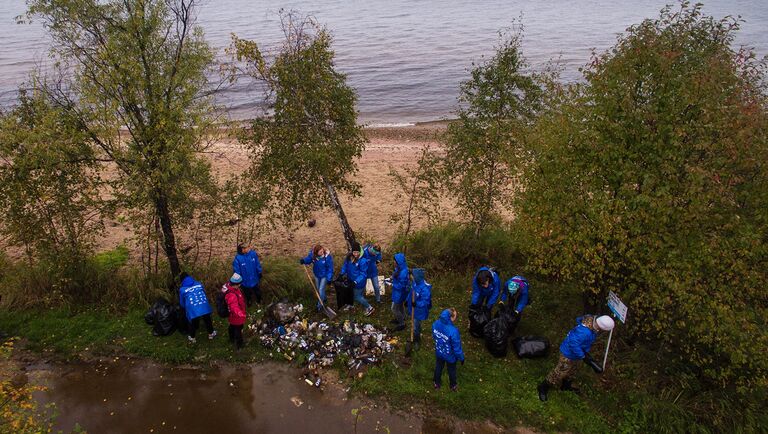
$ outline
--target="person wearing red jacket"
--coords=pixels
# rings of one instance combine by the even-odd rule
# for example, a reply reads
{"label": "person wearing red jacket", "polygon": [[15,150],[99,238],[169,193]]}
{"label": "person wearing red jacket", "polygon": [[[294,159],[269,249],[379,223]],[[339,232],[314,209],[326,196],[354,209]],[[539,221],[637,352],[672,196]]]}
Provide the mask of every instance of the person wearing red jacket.
{"label": "person wearing red jacket", "polygon": [[229,311],[228,319],[229,323],[228,333],[230,342],[234,343],[236,349],[240,349],[244,346],[242,331],[246,317],[246,302],[240,287],[243,279],[239,274],[235,273],[231,277],[229,281],[222,288]]}

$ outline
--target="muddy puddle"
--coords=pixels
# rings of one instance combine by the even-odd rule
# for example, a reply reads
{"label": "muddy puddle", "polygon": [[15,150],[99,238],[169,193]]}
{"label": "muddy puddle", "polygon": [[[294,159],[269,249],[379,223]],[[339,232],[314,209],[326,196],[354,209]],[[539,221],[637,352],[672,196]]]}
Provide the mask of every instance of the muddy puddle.
{"label": "muddy puddle", "polygon": [[[285,364],[229,365],[208,368],[167,366],[144,361],[120,359],[102,363],[28,366],[27,371],[32,381],[47,386],[48,390],[38,394],[37,399],[42,403],[55,402],[57,414],[55,429],[70,432],[78,425],[90,433],[147,432],[157,433],[170,432],[201,433],[222,432],[245,433],[311,433],[382,432],[386,433],[453,432],[467,431],[466,426],[455,426],[448,421],[393,410],[374,403],[348,397],[341,385],[328,384],[324,391],[303,383],[299,371]],[[469,431],[488,432],[477,427]]]}

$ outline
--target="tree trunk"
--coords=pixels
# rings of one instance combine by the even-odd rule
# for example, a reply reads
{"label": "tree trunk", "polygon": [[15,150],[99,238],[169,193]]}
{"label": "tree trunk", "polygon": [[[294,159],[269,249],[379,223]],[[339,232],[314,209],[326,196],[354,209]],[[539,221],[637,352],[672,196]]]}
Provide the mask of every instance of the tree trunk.
{"label": "tree trunk", "polygon": [[353,231],[349,224],[334,187],[329,183],[324,176],[322,179],[328,191],[332,206],[337,214],[348,249],[351,250],[352,243],[355,243],[355,236]]}
{"label": "tree trunk", "polygon": [[171,274],[168,287],[173,295],[175,292],[175,281],[181,272],[177,251],[171,216],[168,207],[167,198],[162,190],[156,191],[155,204],[163,235],[163,246],[169,265]]}

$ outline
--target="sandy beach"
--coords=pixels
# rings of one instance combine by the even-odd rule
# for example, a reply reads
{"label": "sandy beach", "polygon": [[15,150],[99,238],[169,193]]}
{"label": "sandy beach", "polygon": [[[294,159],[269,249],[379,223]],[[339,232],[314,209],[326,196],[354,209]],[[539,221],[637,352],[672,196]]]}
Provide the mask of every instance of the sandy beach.
{"label": "sandy beach", "polygon": [[[376,240],[386,247],[397,231],[399,224],[391,221],[392,214],[404,212],[406,205],[403,199],[397,199],[395,195],[396,185],[388,174],[391,168],[397,169],[413,166],[422,148],[427,144],[437,150],[441,147],[438,137],[446,128],[446,122],[428,122],[404,127],[366,128],[365,132],[369,141],[358,163],[356,179],[362,186],[360,198],[341,197],[342,204],[351,226],[361,241]],[[218,227],[212,235],[206,231],[183,230],[178,233],[180,251],[186,251],[189,258],[206,258],[210,255],[214,258],[226,258],[233,252],[238,238],[247,242],[251,234],[254,247],[262,255],[296,255],[305,254],[313,243],[322,243],[338,254],[346,250],[337,216],[331,209],[313,214],[317,224],[311,228],[304,222],[299,222],[295,228],[280,227],[273,229],[261,227],[258,223],[251,229],[251,222],[243,220],[238,225]],[[248,159],[247,150],[235,140],[220,140],[212,144],[208,153],[214,173],[221,180],[240,168],[247,167]],[[132,240],[133,232],[129,225],[109,220],[104,235],[98,242],[98,250],[110,249],[124,243],[134,251],[133,260],[140,260],[140,253]],[[417,221],[415,228],[423,227],[424,222]],[[231,219],[239,217],[232,214]]]}

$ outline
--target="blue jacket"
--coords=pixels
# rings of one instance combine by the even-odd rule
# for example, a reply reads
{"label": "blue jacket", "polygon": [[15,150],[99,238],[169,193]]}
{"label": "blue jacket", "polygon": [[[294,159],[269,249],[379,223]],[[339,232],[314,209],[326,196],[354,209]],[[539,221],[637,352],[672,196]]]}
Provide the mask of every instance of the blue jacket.
{"label": "blue jacket", "polygon": [[346,274],[349,279],[355,283],[355,288],[358,289],[365,288],[367,277],[365,270],[367,270],[368,262],[364,257],[360,257],[357,262],[352,262],[348,259],[346,259],[342,266],[340,273],[342,274]]}
{"label": "blue jacket", "polygon": [[[500,279],[497,273],[486,266],[479,268],[472,280],[472,289],[471,304],[475,305],[479,303],[481,298],[488,297],[487,306],[488,308],[492,308],[497,301],[499,296],[500,286]],[[482,288],[477,282],[477,274],[484,270],[491,271],[493,278],[488,288]]]}
{"label": "blue jacket", "polygon": [[593,318],[590,314],[577,318],[577,326],[570,330],[565,339],[560,346],[560,352],[567,358],[573,360],[582,360],[590,349],[598,334],[590,326]]}
{"label": "blue jacket", "polygon": [[460,336],[458,329],[454,326],[450,318],[452,313],[447,309],[441,313],[439,318],[434,322],[432,326],[436,357],[449,363],[453,363],[464,360],[464,354],[462,348]]}
{"label": "blue jacket", "polygon": [[515,297],[517,297],[517,303],[515,309],[516,311],[521,313],[525,307],[529,304],[529,297],[528,293],[529,285],[527,279],[518,275],[507,280],[504,286],[500,291],[501,293],[500,297],[501,301],[506,303],[508,298],[510,298],[507,288],[510,282],[514,281],[519,284],[519,289]]}
{"label": "blue jacket", "polygon": [[196,281],[192,277],[188,276],[182,281],[179,293],[179,304],[185,310],[187,319],[191,321],[193,319],[211,313],[212,309],[209,303],[204,289],[201,283]]}
{"label": "blue jacket", "polygon": [[360,257],[367,260],[367,264],[366,274],[367,278],[377,278],[378,274],[377,262],[381,262],[382,258],[381,252],[379,252],[375,255],[371,253],[370,249],[372,248],[372,245],[366,245],[363,249],[363,253]]}
{"label": "blue jacket", "polygon": [[[432,285],[425,282],[423,269],[414,269],[413,272],[414,282],[411,290],[415,292],[415,310],[414,315],[415,319],[422,321],[427,319],[430,310],[432,306],[431,297],[431,291]],[[408,313],[409,315],[411,313],[412,305],[412,295],[409,294],[407,299]]]}
{"label": "blue jacket", "polygon": [[405,255],[402,253],[398,253],[394,255],[395,264],[395,268],[391,279],[392,283],[392,302],[398,304],[403,303],[408,296],[410,289],[409,269],[408,268]]}
{"label": "blue jacket", "polygon": [[262,268],[258,256],[254,250],[250,250],[248,253],[236,255],[233,261],[233,272],[239,274],[242,278],[242,287],[253,288],[260,282],[262,272]]}
{"label": "blue jacket", "polygon": [[325,278],[329,281],[333,279],[334,271],[333,258],[331,254],[327,253],[323,256],[315,257],[311,249],[310,248],[309,254],[304,258],[300,260],[300,263],[306,265],[313,264],[313,274],[319,279]]}

